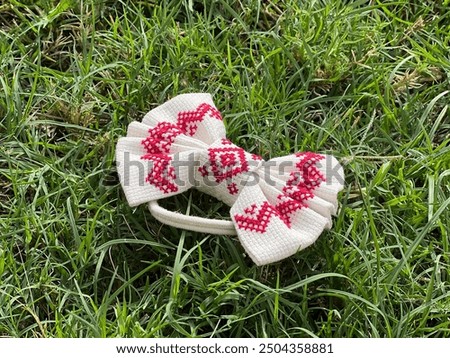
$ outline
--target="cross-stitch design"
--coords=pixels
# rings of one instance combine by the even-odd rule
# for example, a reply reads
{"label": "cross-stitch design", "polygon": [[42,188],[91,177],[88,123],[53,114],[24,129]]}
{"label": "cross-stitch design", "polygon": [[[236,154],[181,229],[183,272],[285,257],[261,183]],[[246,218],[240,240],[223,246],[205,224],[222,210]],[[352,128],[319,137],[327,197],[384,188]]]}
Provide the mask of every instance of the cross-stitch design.
{"label": "cross-stitch design", "polygon": [[[215,107],[209,94],[191,93],[175,97],[161,107],[151,111],[139,125],[134,124],[125,139],[119,139],[116,151],[119,175],[127,200],[132,207],[147,202],[153,216],[162,222],[179,228],[221,235],[237,235],[248,256],[258,265],[279,261],[314,243],[324,229],[331,228],[331,216],[337,214],[337,193],[343,189],[343,170],[334,156],[307,152],[299,153],[265,162],[259,155],[249,153],[227,140],[221,114]],[[158,205],[158,200],[183,192],[193,187],[211,195],[230,206],[230,220],[213,220],[170,212]],[[146,168],[150,165],[150,170],[145,173],[145,186],[136,176],[142,167]],[[132,155],[133,161],[130,169],[122,163],[129,163]]]}
{"label": "cross-stitch design", "polygon": [[239,228],[260,233],[265,233],[270,221],[271,216],[276,216],[281,217],[275,207],[271,205],[266,201],[259,207],[255,203],[244,209],[245,214],[235,214],[235,220]]}
{"label": "cross-stitch design", "polygon": [[298,201],[303,205],[308,200],[314,197],[314,191],[325,179],[322,173],[315,166],[317,162],[325,158],[323,155],[309,152],[305,152],[301,153],[296,153],[296,157],[300,157],[300,161],[296,165],[297,171],[292,172],[283,190],[284,194]]}
{"label": "cross-stitch design", "polygon": [[207,114],[219,120],[222,120],[221,114],[217,109],[206,103],[202,103],[193,111],[187,111],[179,112],[177,116],[177,123],[180,129],[186,134],[190,136],[194,136],[198,128],[198,123],[202,121]]}
{"label": "cross-stitch design", "polygon": [[[170,179],[175,179],[175,168],[170,165],[169,157],[159,156],[153,156],[149,154],[168,154],[177,136],[184,134],[191,136],[195,135],[199,122],[203,121],[206,115],[222,120],[221,114],[217,109],[206,103],[202,103],[193,111],[183,111],[178,113],[177,118],[177,125],[166,121],[159,122],[155,127],[148,130],[148,136],[140,142],[148,153],[140,157],[142,159],[154,161],[152,169],[145,180],[155,186],[165,193],[176,192],[178,188],[174,183],[170,182]],[[238,189],[233,187],[229,191],[235,191]]]}
{"label": "cross-stitch design", "polygon": [[[291,218],[294,213],[303,208],[308,208],[307,201],[314,197],[314,191],[325,179],[322,173],[315,166],[317,162],[325,158],[324,156],[315,153],[307,152],[295,154],[300,160],[295,164],[296,171],[292,172],[286,184],[283,188],[283,194],[277,195],[278,202],[274,208],[276,215],[281,218],[288,228],[291,228]],[[264,233],[267,225],[260,225],[256,230],[254,225],[250,225],[253,219],[249,219],[238,214],[234,217],[242,229]]]}
{"label": "cross-stitch design", "polygon": [[219,142],[224,146],[215,146],[207,149],[209,161],[197,169],[202,177],[213,176],[215,183],[227,182],[227,189],[229,194],[236,195],[240,192],[238,186],[233,180],[238,174],[249,172],[249,164],[246,157],[246,152],[241,148],[234,145],[228,140],[223,139]]}
{"label": "cross-stitch design", "polygon": [[247,172],[249,168],[248,163],[245,157],[245,151],[241,148],[233,146],[235,147],[217,147],[208,149],[209,159],[209,168],[207,168],[213,175],[217,183],[219,183],[225,180],[230,180],[239,173]]}
{"label": "cross-stitch design", "polygon": [[180,128],[176,125],[168,122],[159,122],[157,126],[148,130],[148,136],[141,142],[148,154],[165,154],[169,153],[171,146],[175,140],[177,136],[183,133]]}
{"label": "cross-stitch design", "polygon": [[291,228],[291,219],[294,213],[302,209],[307,207],[306,205],[283,194],[279,194],[278,198],[278,202],[275,207],[281,219],[283,220],[287,227]]}
{"label": "cross-stitch design", "polygon": [[234,195],[238,194],[239,190],[236,183],[233,182],[233,183],[227,185],[228,192],[233,195]]}
{"label": "cross-stitch design", "polygon": [[152,162],[152,169],[147,176],[145,180],[159,189],[164,193],[178,192],[178,186],[172,181],[176,179],[175,168],[171,164],[171,159],[169,155],[163,154],[149,154],[142,156],[142,159],[151,160]]}

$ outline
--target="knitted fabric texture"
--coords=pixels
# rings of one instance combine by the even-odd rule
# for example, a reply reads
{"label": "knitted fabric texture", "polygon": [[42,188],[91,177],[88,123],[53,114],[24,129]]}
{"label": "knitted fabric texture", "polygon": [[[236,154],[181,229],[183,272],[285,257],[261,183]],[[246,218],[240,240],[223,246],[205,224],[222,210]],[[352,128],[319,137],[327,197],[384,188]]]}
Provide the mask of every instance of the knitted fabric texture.
{"label": "knitted fabric texture", "polygon": [[[209,94],[192,93],[177,96],[146,114],[141,123],[133,122],[128,126],[127,136],[119,139],[116,150],[116,158],[120,180],[129,205],[135,206],[175,195],[194,187],[217,198],[231,207],[230,214],[235,231],[244,249],[257,265],[269,264],[290,256],[314,243],[324,229],[332,228],[331,216],[337,214],[337,193],[343,189],[344,176],[342,168],[334,156],[307,152],[302,152],[265,161],[259,156],[247,152],[227,139],[222,117]],[[191,217],[192,224],[176,225],[180,214],[173,212],[173,220],[164,221],[175,226],[196,230],[195,226],[201,226],[205,219]],[[207,229],[203,231],[221,232]]]}

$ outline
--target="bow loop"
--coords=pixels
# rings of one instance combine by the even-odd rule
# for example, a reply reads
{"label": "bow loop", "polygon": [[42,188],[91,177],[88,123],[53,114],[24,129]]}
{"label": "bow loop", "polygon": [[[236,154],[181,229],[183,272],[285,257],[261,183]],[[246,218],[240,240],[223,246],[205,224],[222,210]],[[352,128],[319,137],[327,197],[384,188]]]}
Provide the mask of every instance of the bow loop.
{"label": "bow loop", "polygon": [[151,127],[155,127],[162,122],[170,123],[177,126],[181,133],[193,138],[198,139],[202,142],[209,145],[218,139],[225,138],[226,134],[221,115],[215,106],[210,94],[200,93],[190,93],[177,96],[163,104],[148,112],[143,118],[142,123]]}
{"label": "bow loop", "polygon": [[[331,216],[337,212],[337,194],[343,187],[344,176],[342,168],[334,156],[307,152],[302,152],[265,161],[261,157],[247,152],[226,139],[221,115],[214,105],[210,95],[193,93],[178,96],[147,113],[141,123],[133,122],[128,127],[127,137],[118,139],[116,158],[120,180],[129,204],[133,206],[178,194],[192,187],[209,194],[231,206],[230,214],[239,239],[245,250],[256,264],[261,265],[281,260],[312,244],[324,229],[331,228]],[[164,221],[175,225],[180,216],[174,215]],[[205,219],[198,218],[197,222],[209,227],[218,220],[205,224]],[[178,227],[197,229],[184,223]],[[210,228],[210,232],[219,232]]]}
{"label": "bow loop", "polygon": [[149,201],[161,199],[185,191],[193,186],[192,166],[199,161],[200,152],[204,150],[215,141],[225,137],[225,130],[220,112],[216,108],[209,94],[194,94],[180,95],[148,112],[141,123],[133,122],[128,126],[127,137],[119,139],[116,151],[116,159],[120,180],[129,204],[135,206]]}

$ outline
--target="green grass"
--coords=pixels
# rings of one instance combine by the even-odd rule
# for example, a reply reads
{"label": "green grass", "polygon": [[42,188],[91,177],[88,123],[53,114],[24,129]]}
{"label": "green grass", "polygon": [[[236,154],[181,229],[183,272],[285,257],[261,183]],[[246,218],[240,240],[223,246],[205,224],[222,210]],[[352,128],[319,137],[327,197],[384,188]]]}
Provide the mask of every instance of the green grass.
{"label": "green grass", "polygon": [[[450,337],[450,257],[449,240],[450,214],[450,92],[450,6],[444,1],[266,1],[250,0],[96,1],[12,0],[0,2],[0,336],[48,337]],[[345,165],[346,187],[340,197],[341,207],[332,230],[324,233],[315,245],[282,262],[258,268],[253,265],[236,238],[193,233],[164,226],[152,218],[145,206],[129,209],[118,182],[114,162],[115,145],[131,120],[140,120],[145,112],[177,94],[195,91],[211,92],[224,117],[229,138],[236,144],[268,158],[303,150],[333,153]],[[194,191],[164,201],[167,207],[208,217],[227,216],[228,207]]]}

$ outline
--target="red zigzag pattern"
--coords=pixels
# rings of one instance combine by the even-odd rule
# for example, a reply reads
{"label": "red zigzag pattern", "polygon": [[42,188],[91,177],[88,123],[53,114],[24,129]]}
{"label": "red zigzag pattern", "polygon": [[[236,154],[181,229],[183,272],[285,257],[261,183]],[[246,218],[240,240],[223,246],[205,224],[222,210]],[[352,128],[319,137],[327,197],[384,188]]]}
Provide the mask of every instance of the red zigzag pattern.
{"label": "red zigzag pattern", "polygon": [[218,120],[222,120],[221,114],[217,109],[207,103],[203,103],[198,106],[196,110],[192,111],[187,111],[179,112],[177,118],[177,124],[182,131],[189,136],[194,136],[198,128],[198,123],[202,121],[207,113]]}
{"label": "red zigzag pattern", "polygon": [[175,168],[170,164],[171,158],[169,155],[161,154],[147,154],[143,156],[142,155],[142,159],[151,160],[153,165],[152,169],[146,178],[146,181],[155,186],[162,191],[167,194],[168,193],[177,192],[178,188],[174,182],[172,181],[176,179]]}
{"label": "red zigzag pattern", "polygon": [[307,207],[306,201],[314,197],[314,191],[325,179],[324,175],[320,172],[316,166],[317,162],[325,158],[323,155],[309,152],[295,154],[297,157],[301,157],[300,161],[296,164],[297,171],[292,172],[288,180],[282,190],[284,194],[280,194],[277,198],[278,203],[274,206],[265,201],[259,207],[255,204],[244,209],[245,214],[235,214],[235,220],[239,228],[242,229],[262,233],[266,232],[272,216],[276,216],[280,218],[289,229],[292,224],[291,218],[294,213],[303,208]]}
{"label": "red zigzag pattern", "polygon": [[160,122],[153,128],[148,131],[149,135],[141,141],[147,153],[140,158],[152,161],[153,167],[147,176],[145,180],[165,193],[169,193],[178,191],[178,186],[172,181],[176,179],[175,168],[170,164],[171,158],[169,154],[171,146],[179,134],[186,134],[190,136],[194,136],[198,128],[198,123],[204,120],[207,114],[221,121],[222,119],[220,112],[214,107],[206,103],[202,103],[194,111],[183,111],[178,113],[177,118],[177,124],[166,122]]}

